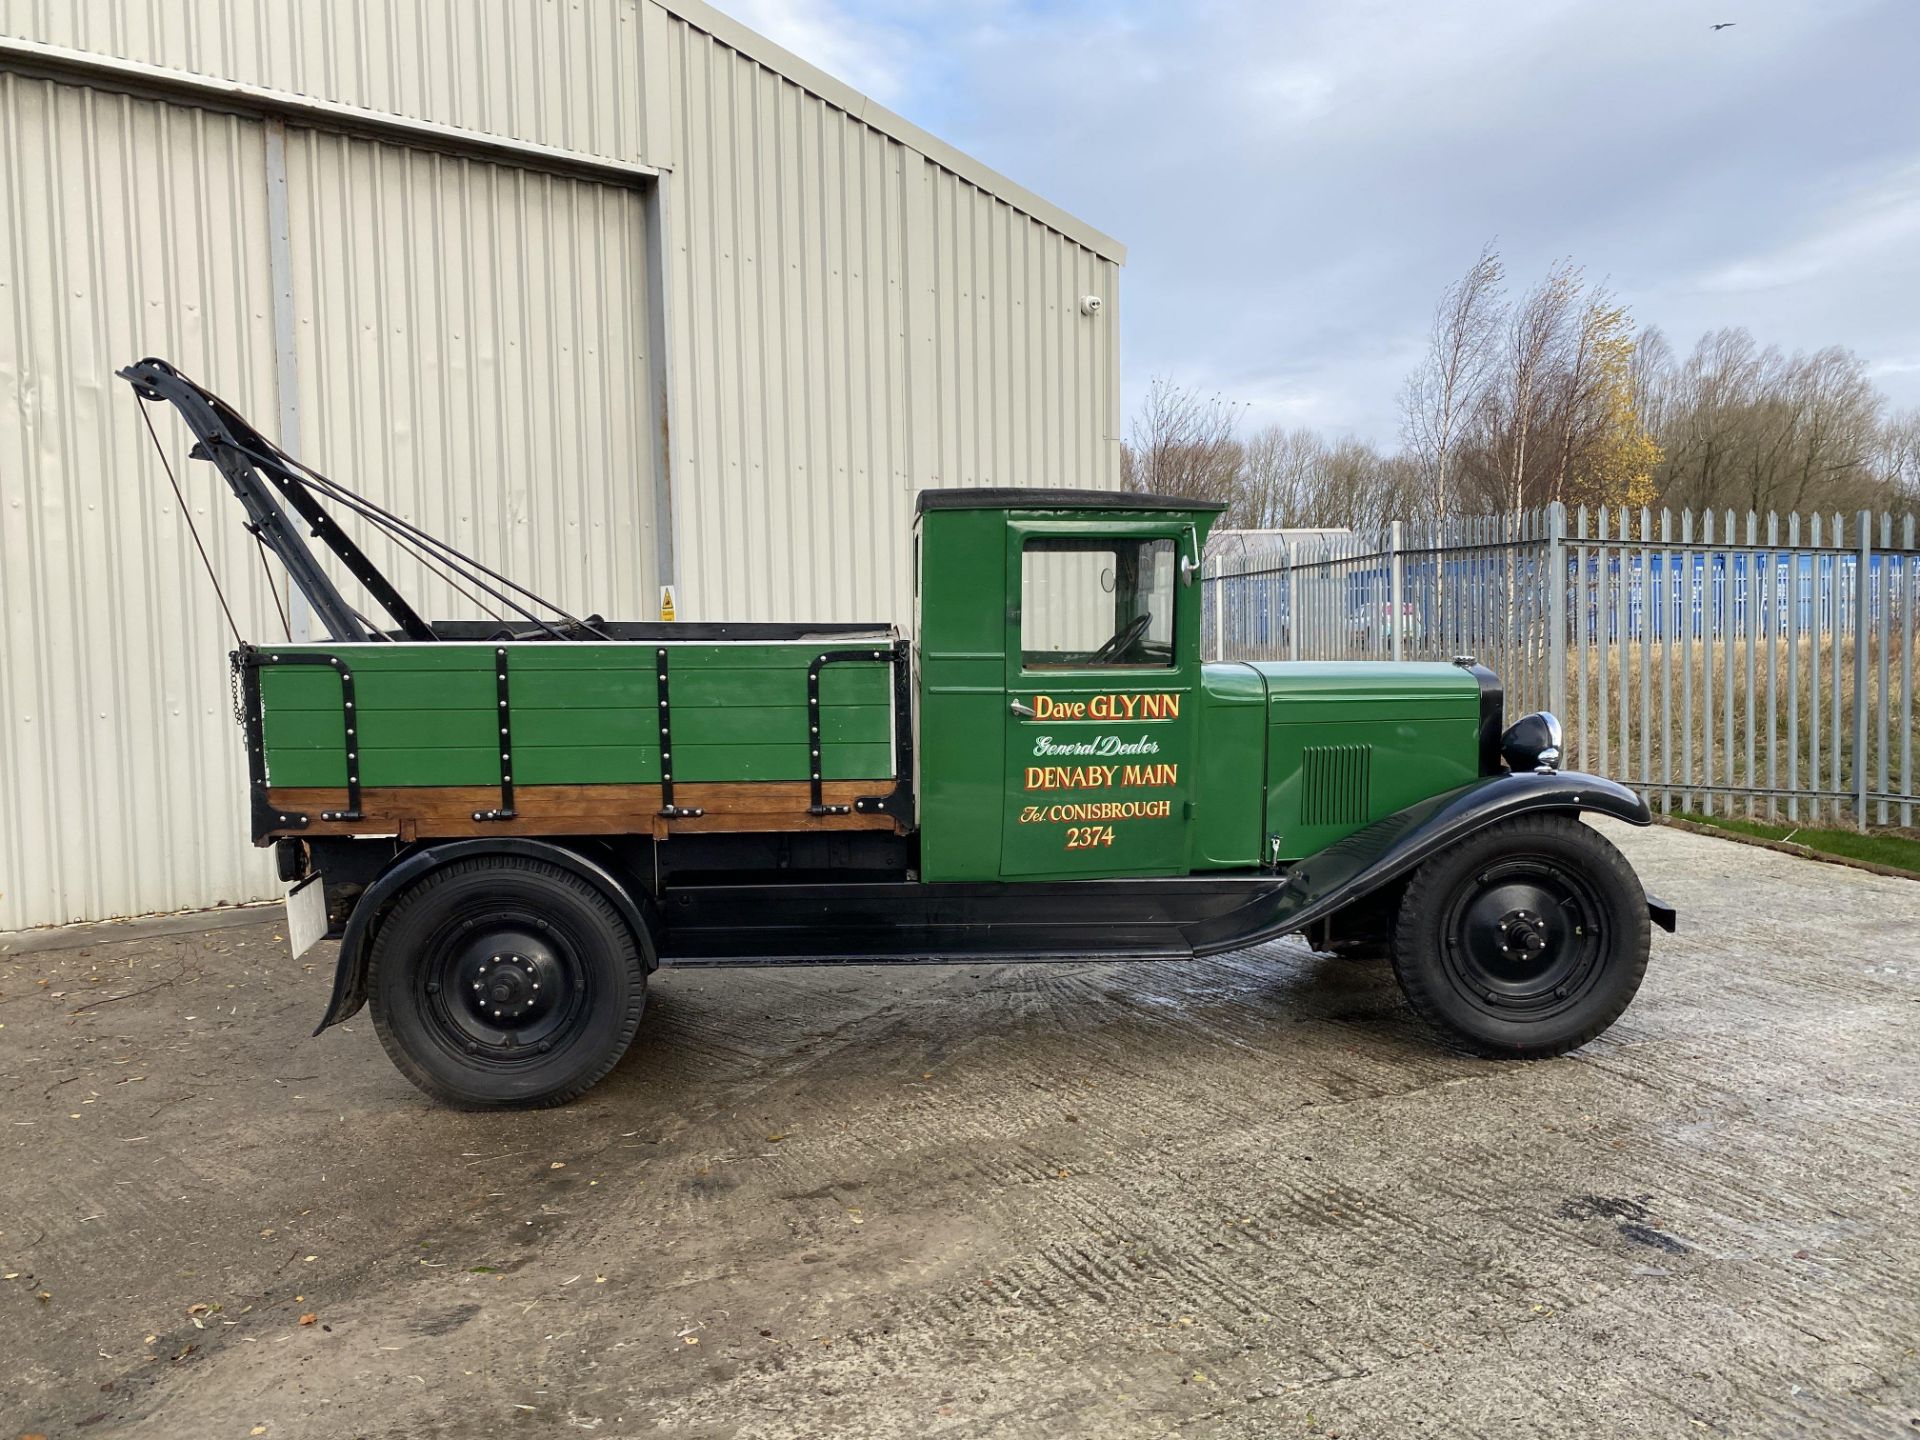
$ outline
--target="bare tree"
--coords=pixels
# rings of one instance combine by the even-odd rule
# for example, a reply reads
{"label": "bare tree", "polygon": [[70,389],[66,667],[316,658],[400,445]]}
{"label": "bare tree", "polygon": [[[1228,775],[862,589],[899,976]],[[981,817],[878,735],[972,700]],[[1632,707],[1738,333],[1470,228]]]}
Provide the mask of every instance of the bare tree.
{"label": "bare tree", "polygon": [[1402,439],[1420,475],[1425,505],[1432,518],[1441,519],[1458,507],[1455,470],[1457,453],[1468,425],[1479,407],[1495,361],[1502,314],[1503,265],[1490,241],[1462,277],[1447,287],[1433,311],[1427,353],[1419,369],[1409,377],[1402,394]]}
{"label": "bare tree", "polygon": [[1424,479],[1416,462],[1404,454],[1386,455],[1366,442],[1348,437],[1327,448],[1312,477],[1312,494],[1307,508],[1308,524],[1316,528],[1341,527],[1364,530],[1382,527],[1390,521],[1418,514],[1426,499]]}
{"label": "bare tree", "polygon": [[1603,428],[1607,349],[1618,343],[1627,324],[1626,313],[1602,286],[1588,291],[1576,317],[1571,317],[1563,344],[1564,362],[1558,373],[1550,378],[1552,418],[1559,432],[1558,452],[1547,500],[1564,502],[1573,488],[1575,460],[1595,444],[1596,433]]}
{"label": "bare tree", "polygon": [[1650,431],[1658,434],[1664,427],[1671,396],[1675,357],[1664,331],[1657,326],[1647,326],[1637,335],[1630,366],[1630,398],[1635,412]]}
{"label": "bare tree", "polygon": [[1505,455],[1504,505],[1516,512],[1541,498],[1528,466],[1540,463],[1538,450],[1547,421],[1552,379],[1568,365],[1572,345],[1569,322],[1584,285],[1581,270],[1567,259],[1556,263],[1537,287],[1508,315],[1501,380],[1495,400]]}
{"label": "bare tree", "polygon": [[1920,510],[1920,407],[1890,416],[1881,428],[1877,456],[1877,466],[1882,482],[1888,490],[1892,504],[1904,510]]}
{"label": "bare tree", "polygon": [[1321,525],[1313,516],[1317,472],[1325,460],[1326,448],[1319,436],[1309,429],[1268,426],[1246,440],[1234,503],[1226,518],[1229,527],[1244,529],[1274,529]]}
{"label": "bare tree", "polygon": [[1704,334],[1688,357],[1676,370],[1668,387],[1661,434],[1668,459],[1661,478],[1662,496],[1686,508],[1711,507],[1725,495],[1736,458],[1742,422],[1762,388],[1761,377],[1768,363],[1745,329],[1724,328]]}
{"label": "bare tree", "polygon": [[1870,508],[1890,503],[1885,429],[1880,422],[1881,399],[1858,356],[1838,347],[1785,357],[1776,347],[1761,348],[1744,329],[1725,329],[1708,333],[1670,379],[1658,430],[1667,457],[1658,475],[1662,496],[1690,508],[1766,511]]}
{"label": "bare tree", "polygon": [[1217,395],[1205,396],[1162,375],[1152,378],[1144,407],[1131,423],[1129,439],[1122,452],[1122,483],[1128,490],[1231,503],[1242,464],[1242,448],[1237,436],[1240,407]]}

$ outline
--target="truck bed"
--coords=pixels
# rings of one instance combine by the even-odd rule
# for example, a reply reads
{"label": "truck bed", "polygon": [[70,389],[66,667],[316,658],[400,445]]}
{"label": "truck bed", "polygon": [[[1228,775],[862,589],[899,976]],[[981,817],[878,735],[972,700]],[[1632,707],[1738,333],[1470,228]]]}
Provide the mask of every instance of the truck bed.
{"label": "truck bed", "polygon": [[477,834],[595,834],[903,828],[911,821],[898,804],[880,805],[909,771],[905,648],[889,627],[660,626],[648,637],[608,641],[482,640],[262,647],[238,655],[255,769],[257,841],[288,834],[379,834],[411,839]]}

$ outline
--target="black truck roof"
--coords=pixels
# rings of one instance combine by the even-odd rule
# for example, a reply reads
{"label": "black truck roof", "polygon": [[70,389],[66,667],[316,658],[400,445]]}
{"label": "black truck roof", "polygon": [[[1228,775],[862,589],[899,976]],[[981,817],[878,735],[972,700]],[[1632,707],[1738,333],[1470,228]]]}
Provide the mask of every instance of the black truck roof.
{"label": "black truck roof", "polygon": [[1119,491],[1025,487],[965,487],[919,491],[916,512],[951,509],[1073,509],[1219,512],[1226,508],[1223,503],[1186,497]]}

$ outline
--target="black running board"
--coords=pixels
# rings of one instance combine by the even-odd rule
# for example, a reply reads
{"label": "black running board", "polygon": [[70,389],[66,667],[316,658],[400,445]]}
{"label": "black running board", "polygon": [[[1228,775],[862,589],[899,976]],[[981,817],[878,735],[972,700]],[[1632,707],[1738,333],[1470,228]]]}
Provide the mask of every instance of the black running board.
{"label": "black running board", "polygon": [[697,966],[776,964],[957,963],[1065,960],[1156,960],[1193,958],[1193,934],[1211,931],[1284,885],[1280,876],[1251,876],[1008,884],[932,884],[896,882],[839,884],[690,886],[669,891],[662,904],[658,951],[662,965]]}

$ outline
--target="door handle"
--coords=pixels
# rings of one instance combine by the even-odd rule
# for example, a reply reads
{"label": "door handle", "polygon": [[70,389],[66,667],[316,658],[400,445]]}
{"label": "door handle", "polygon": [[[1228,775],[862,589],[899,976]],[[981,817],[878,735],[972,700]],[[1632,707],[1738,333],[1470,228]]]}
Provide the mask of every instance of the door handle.
{"label": "door handle", "polygon": [[1010,713],[1025,719],[1037,719],[1037,711],[1016,699],[1010,703]]}

